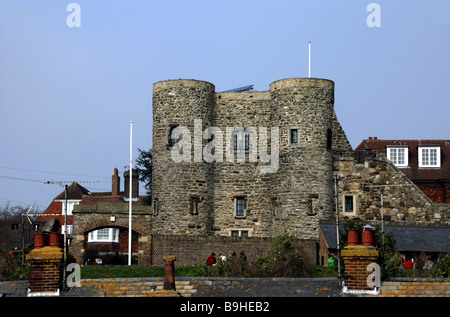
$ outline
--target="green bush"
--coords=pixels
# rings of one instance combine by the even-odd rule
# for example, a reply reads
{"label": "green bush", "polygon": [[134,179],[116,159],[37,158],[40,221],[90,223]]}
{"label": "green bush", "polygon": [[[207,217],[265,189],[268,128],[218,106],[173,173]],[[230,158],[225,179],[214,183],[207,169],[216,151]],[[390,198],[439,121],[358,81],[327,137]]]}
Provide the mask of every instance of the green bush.
{"label": "green bush", "polygon": [[447,251],[447,254],[438,262],[438,266],[437,269],[432,272],[431,276],[437,278],[450,278],[450,246]]}
{"label": "green bush", "polygon": [[313,275],[313,269],[305,264],[302,254],[296,246],[297,240],[291,233],[284,233],[283,235],[272,238],[269,250],[266,254],[256,256],[251,261],[238,259],[231,256],[225,261],[218,260],[216,265],[206,268],[206,274],[209,276],[259,277],[305,277]]}
{"label": "green bush", "polygon": [[0,249],[0,281],[8,281],[21,280],[28,279],[28,266],[26,265],[22,266],[22,252],[6,252]]}

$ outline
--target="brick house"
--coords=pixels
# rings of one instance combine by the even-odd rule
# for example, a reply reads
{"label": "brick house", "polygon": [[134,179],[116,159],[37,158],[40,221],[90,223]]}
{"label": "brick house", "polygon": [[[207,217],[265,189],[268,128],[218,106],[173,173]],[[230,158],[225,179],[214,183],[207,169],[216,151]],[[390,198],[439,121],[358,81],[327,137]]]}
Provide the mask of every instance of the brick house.
{"label": "brick house", "polygon": [[[121,192],[120,180],[118,170],[114,168],[114,173],[112,177],[112,188],[110,192],[91,192],[76,182],[67,187],[67,199],[65,190],[55,197],[49,206],[37,220],[43,222],[52,219],[57,219],[60,225],[58,232],[64,233],[65,211],[67,201],[67,217],[66,221],[69,253],[83,254],[77,259],[79,263],[98,264],[123,264],[123,259],[128,253],[128,222],[129,190],[129,171],[124,171],[124,188]],[[140,209],[151,209],[143,203],[146,196],[139,196],[139,184],[137,174],[133,173],[132,183],[132,190],[133,218],[139,217]],[[139,221],[133,225],[132,245],[133,261],[138,257],[138,244],[139,237],[143,230],[134,231],[139,227]],[[78,221],[74,218],[78,215]],[[71,246],[75,241],[75,247]],[[81,239],[83,243],[79,243]]]}
{"label": "brick house", "polygon": [[362,141],[355,150],[355,154],[364,152],[368,155],[378,153],[384,153],[389,160],[401,171],[432,200],[438,203],[450,203],[450,140],[382,140],[375,137],[371,137]]}
{"label": "brick house", "polygon": [[[37,220],[38,221],[44,222],[51,219],[57,219],[59,223],[59,228],[58,232],[64,234],[64,227],[65,221],[67,226],[68,243],[70,246],[71,237],[73,229],[73,216],[72,212],[74,206],[80,203],[84,195],[90,195],[90,191],[80,185],[76,181],[67,187],[67,198],[66,195],[66,190],[64,190],[57,196],[53,200],[47,208]],[[65,217],[66,203],[67,201],[67,217]]]}
{"label": "brick house", "polygon": [[[130,197],[129,171],[124,171],[124,190],[120,191],[120,178],[116,168],[112,177],[112,192],[92,193],[83,195],[80,202],[73,209],[73,236],[70,252],[76,259],[77,263],[94,264],[126,264],[128,255],[129,209]],[[148,265],[150,261],[149,249],[151,226],[151,215],[152,207],[145,204],[146,195],[139,195],[139,185],[137,173],[133,173],[131,186],[132,190],[131,196],[132,212],[132,264]]]}

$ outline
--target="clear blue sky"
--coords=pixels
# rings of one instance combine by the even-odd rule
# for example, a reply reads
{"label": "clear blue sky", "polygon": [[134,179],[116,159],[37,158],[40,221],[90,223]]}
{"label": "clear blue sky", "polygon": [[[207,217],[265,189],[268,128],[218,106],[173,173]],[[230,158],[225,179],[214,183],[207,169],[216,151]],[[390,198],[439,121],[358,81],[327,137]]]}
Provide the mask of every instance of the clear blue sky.
{"label": "clear blue sky", "polygon": [[[158,81],[177,78],[205,80],[214,84],[217,92],[252,84],[256,90],[267,90],[272,82],[283,78],[308,76],[308,41],[312,42],[312,77],[331,79],[336,83],[335,108],[339,119],[353,147],[369,136],[387,139],[450,139],[449,117],[450,23],[450,0],[395,1],[349,0],[296,1],[292,0],[163,1],[87,0],[72,1],[56,0],[0,0],[0,205],[9,202],[26,206],[34,203],[43,211],[63,189],[57,185],[45,185],[45,181],[100,181],[84,185],[91,191],[110,191],[111,176],[115,167],[122,172],[129,163],[129,122],[133,121],[133,158],[137,157],[137,148],[150,149],[152,140],[152,84]],[[368,27],[366,20],[370,13],[365,9],[372,1],[380,5],[381,27]],[[65,9],[72,2],[79,4],[81,26],[70,28],[65,21],[71,13]]]}

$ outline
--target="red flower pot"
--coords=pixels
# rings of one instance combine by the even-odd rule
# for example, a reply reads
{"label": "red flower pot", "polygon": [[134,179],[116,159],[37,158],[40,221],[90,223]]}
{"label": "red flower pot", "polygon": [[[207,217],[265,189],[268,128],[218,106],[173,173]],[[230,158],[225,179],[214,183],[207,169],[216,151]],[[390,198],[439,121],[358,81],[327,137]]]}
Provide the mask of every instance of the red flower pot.
{"label": "red flower pot", "polygon": [[347,233],[348,234],[347,243],[349,245],[358,245],[359,241],[359,237],[358,232],[357,230],[348,230]]}

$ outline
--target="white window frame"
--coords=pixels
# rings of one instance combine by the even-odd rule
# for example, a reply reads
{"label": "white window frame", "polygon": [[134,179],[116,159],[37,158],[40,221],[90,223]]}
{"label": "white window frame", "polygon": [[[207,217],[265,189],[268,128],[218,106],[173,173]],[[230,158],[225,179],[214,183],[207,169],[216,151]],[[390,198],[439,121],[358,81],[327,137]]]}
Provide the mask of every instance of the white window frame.
{"label": "white window frame", "polygon": [[[348,194],[343,194],[342,199],[342,213],[345,215],[356,215],[356,195],[346,193]],[[352,211],[346,211],[346,197],[352,197],[353,201],[352,200],[353,206],[351,207],[353,207]]]}
{"label": "white window frame", "polygon": [[91,231],[88,234],[88,243],[92,242],[113,243],[118,243],[119,241],[119,228],[115,228],[107,227],[106,228],[102,228]]}
{"label": "white window frame", "polygon": [[[441,150],[440,146],[419,146],[418,149],[418,157],[419,167],[423,167],[440,168],[441,166]],[[435,164],[431,164],[430,155],[431,151],[435,151],[436,153],[436,160],[432,163],[436,163]]]}
{"label": "white window frame", "polygon": [[[73,232],[73,225],[67,225],[67,234],[71,235]],[[64,229],[65,225],[61,225],[61,233],[64,234]]]}
{"label": "white window frame", "polygon": [[[400,167],[407,167],[409,163],[409,158],[408,160],[409,155],[408,146],[387,146],[386,149],[386,153],[387,157],[395,166]],[[399,152],[403,151],[403,161],[399,161]]]}
{"label": "white window frame", "polygon": [[[67,214],[68,216],[72,216],[73,214],[73,209],[75,205],[80,204],[78,203],[82,200],[70,199],[68,199],[67,202]],[[66,201],[65,199],[63,200],[56,200],[62,202],[62,206],[61,213],[63,215],[65,215],[65,209]]]}

